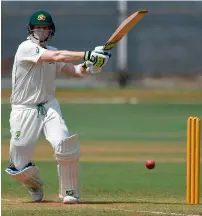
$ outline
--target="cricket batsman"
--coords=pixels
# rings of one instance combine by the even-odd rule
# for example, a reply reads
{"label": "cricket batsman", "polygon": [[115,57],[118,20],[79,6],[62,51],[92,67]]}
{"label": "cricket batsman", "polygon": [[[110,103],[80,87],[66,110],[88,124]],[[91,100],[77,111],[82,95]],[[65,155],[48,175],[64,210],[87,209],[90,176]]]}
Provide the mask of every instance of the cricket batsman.
{"label": "cricket batsman", "polygon": [[[38,202],[43,199],[43,182],[39,174],[39,169],[32,161],[33,152],[39,135],[43,132],[46,138],[52,146],[57,164],[58,177],[59,181],[59,199],[66,203],[78,203],[80,199],[79,184],[79,169],[80,147],[77,134],[71,135],[70,134],[62,116],[60,106],[57,100],[54,96],[56,87],[55,84],[56,74],[62,72],[72,77],[85,77],[89,74],[99,73],[106,64],[111,56],[111,53],[104,51],[102,46],[97,47],[91,51],[79,52],[62,50],[58,50],[54,47],[48,45],[49,40],[55,35],[55,26],[52,17],[48,12],[40,10],[34,13],[30,18],[28,26],[28,38],[19,45],[15,55],[12,73],[12,91],[11,100],[10,127],[11,134],[10,145],[10,164],[6,171],[8,175],[25,186],[30,194],[33,201]],[[83,61],[83,64],[73,64],[79,61]]]}

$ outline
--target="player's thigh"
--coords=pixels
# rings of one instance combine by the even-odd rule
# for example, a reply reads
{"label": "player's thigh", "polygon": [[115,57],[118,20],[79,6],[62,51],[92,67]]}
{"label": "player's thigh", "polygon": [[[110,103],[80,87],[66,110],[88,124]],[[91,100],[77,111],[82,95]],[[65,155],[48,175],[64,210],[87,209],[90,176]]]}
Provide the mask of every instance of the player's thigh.
{"label": "player's thigh", "polygon": [[37,110],[35,109],[28,109],[24,110],[14,110],[11,112],[10,119],[11,142],[11,143],[17,146],[27,146],[33,143],[35,143],[39,136],[42,128],[42,121],[41,116],[37,117]]}
{"label": "player's thigh", "polygon": [[42,125],[42,121],[39,119],[37,119],[37,113],[35,113],[35,110],[15,110],[11,112],[10,119],[10,128],[11,132],[10,147],[10,159],[11,161],[17,169],[21,169],[31,162],[34,149],[36,141],[40,133]]}
{"label": "player's thigh", "polygon": [[44,134],[46,138],[51,144],[54,149],[55,149],[60,142],[70,136],[69,135],[68,129],[63,118],[59,107],[56,108],[58,109],[50,109],[47,114],[47,118],[44,125]]}

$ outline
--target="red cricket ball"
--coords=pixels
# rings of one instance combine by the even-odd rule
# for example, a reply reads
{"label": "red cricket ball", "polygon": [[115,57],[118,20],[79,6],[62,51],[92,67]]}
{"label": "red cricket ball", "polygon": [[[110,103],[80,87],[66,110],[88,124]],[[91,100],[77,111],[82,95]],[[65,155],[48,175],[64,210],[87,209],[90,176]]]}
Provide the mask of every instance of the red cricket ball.
{"label": "red cricket ball", "polygon": [[147,160],[146,163],[146,167],[149,169],[153,169],[155,166],[155,161],[153,160]]}

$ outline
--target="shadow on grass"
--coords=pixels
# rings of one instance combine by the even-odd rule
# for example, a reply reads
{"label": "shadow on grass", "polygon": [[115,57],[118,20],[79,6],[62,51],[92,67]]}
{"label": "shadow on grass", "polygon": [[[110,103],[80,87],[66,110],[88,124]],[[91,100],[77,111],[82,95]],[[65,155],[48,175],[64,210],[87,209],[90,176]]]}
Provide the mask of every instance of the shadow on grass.
{"label": "shadow on grass", "polygon": [[164,202],[148,201],[139,201],[135,200],[137,201],[90,201],[80,202],[80,204],[161,204],[174,205],[172,204],[179,205],[183,205],[186,203],[180,202]]}
{"label": "shadow on grass", "polygon": [[[100,205],[117,204],[155,204],[164,205],[162,204],[171,205],[184,205],[187,203],[181,202],[164,202],[158,201],[160,202],[154,201],[140,201],[134,200],[136,201],[82,201],[77,204],[79,205],[83,205],[81,204],[88,205],[97,205],[102,204]],[[61,201],[57,200],[44,200],[40,202],[38,202],[26,201],[22,203],[27,203],[47,204],[64,204]],[[201,205],[202,205],[202,204],[198,204]]]}
{"label": "shadow on grass", "polygon": [[58,200],[44,200],[39,202],[29,201],[24,201],[21,203],[33,204],[31,203],[36,204],[62,204],[62,202]]}

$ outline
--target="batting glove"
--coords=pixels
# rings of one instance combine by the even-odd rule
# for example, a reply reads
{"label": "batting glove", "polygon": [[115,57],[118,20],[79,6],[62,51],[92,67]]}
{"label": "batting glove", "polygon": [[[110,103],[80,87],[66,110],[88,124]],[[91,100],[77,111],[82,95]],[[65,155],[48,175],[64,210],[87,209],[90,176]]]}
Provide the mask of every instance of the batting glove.
{"label": "batting glove", "polygon": [[84,62],[86,67],[86,71],[90,74],[92,75],[93,74],[97,74],[101,72],[102,68],[103,67],[98,67],[93,64],[93,63],[89,61],[85,61],[87,62]]}

